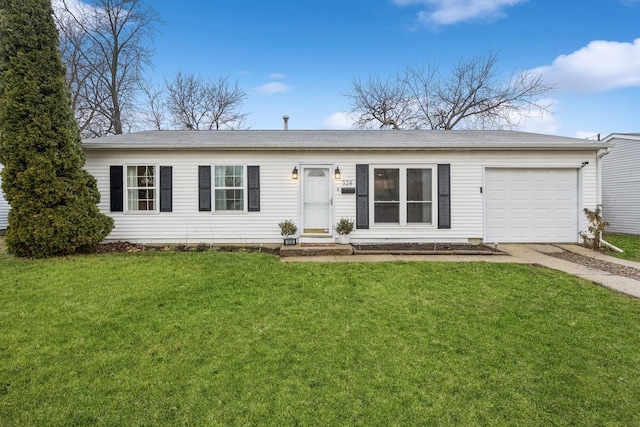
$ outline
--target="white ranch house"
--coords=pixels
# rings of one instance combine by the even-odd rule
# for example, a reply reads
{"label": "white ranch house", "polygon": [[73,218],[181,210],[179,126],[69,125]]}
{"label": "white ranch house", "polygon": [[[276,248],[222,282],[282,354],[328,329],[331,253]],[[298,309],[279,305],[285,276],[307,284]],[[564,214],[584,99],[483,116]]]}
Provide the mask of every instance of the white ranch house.
{"label": "white ranch house", "polygon": [[602,167],[603,211],[603,217],[611,224],[607,230],[611,232],[640,235],[640,133],[626,133],[622,134],[611,134],[603,140],[613,145],[611,153],[603,158]]}
{"label": "white ranch house", "polygon": [[335,242],[334,224],[343,216],[357,221],[351,243],[407,242],[579,242],[579,231],[585,229],[583,208],[595,208],[601,201],[598,176],[600,157],[609,148],[609,143],[512,131],[150,131],[85,140],[86,169],[96,177],[102,198],[99,208],[116,221],[108,240],[144,243],[250,243],[282,243],[278,223],[289,218],[298,224],[300,243]]}

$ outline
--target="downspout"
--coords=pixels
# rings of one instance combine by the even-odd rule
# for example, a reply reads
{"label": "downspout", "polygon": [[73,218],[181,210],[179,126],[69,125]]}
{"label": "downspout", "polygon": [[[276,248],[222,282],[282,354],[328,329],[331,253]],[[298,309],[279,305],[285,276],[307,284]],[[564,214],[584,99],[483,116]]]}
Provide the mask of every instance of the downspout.
{"label": "downspout", "polygon": [[597,205],[602,207],[602,170],[601,159],[611,151],[610,147],[603,150],[603,149],[598,150],[596,161],[597,171]]}
{"label": "downspout", "polygon": [[625,252],[621,249],[613,245],[606,241],[602,238],[602,232],[600,232],[600,244],[603,245],[617,253],[622,253]]}
{"label": "downspout", "polygon": [[[597,157],[597,205],[601,207],[602,205],[602,172],[601,159],[611,151],[611,148],[607,148],[603,150],[599,150]],[[625,252],[621,249],[604,240],[602,236],[602,232],[599,232],[599,238],[600,244],[618,253],[622,253]]]}

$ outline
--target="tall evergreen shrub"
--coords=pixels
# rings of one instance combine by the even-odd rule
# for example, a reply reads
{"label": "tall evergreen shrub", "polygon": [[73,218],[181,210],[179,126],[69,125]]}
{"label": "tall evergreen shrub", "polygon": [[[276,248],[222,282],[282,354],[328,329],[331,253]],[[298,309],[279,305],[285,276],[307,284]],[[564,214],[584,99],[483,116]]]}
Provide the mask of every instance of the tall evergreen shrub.
{"label": "tall evergreen shrub", "polygon": [[29,257],[43,257],[89,250],[103,240],[113,227],[113,220],[99,212],[97,205],[100,198],[95,179],[83,169],[85,159],[81,146],[80,134],[71,109],[69,92],[64,79],[65,69],[58,52],[58,34],[54,23],[51,0],[0,0],[0,161],[5,165],[2,174],[2,188],[10,207],[5,243],[9,251],[15,255]]}

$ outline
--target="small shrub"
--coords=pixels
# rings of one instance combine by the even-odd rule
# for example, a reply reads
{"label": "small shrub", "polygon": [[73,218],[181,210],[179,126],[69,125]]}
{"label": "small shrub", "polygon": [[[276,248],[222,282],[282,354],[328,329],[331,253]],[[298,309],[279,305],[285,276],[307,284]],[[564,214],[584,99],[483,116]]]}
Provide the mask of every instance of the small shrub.
{"label": "small shrub", "polygon": [[291,236],[295,234],[298,230],[298,229],[295,223],[291,220],[286,220],[279,223],[277,224],[280,228],[282,237],[283,236]]}
{"label": "small shrub", "polygon": [[335,227],[336,232],[341,235],[347,235],[351,233],[353,231],[354,227],[354,221],[351,220],[347,218],[342,217],[337,223]]}
{"label": "small shrub", "polygon": [[587,208],[583,209],[589,223],[586,231],[581,231],[579,234],[584,241],[585,245],[596,251],[601,250],[601,236],[604,231],[609,225],[609,223],[603,219],[600,207],[598,206],[594,211]]}

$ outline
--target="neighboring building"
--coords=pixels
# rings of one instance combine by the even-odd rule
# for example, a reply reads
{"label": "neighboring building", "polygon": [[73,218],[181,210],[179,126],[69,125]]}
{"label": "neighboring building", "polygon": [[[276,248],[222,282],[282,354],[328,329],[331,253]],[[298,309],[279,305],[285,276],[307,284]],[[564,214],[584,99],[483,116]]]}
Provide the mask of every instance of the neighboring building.
{"label": "neighboring building", "polygon": [[640,133],[630,134],[612,134],[606,137],[603,141],[613,145],[610,153],[602,158],[603,218],[610,223],[606,231],[611,232],[640,235]]}
{"label": "neighboring building", "polygon": [[[1,189],[1,185],[2,181],[0,175],[0,233],[4,231],[8,226],[8,218],[9,206],[8,202],[4,199],[4,194]],[[4,166],[0,164],[0,173]]]}
{"label": "neighboring building", "polygon": [[146,243],[282,243],[277,223],[290,218],[298,224],[301,242],[334,242],[333,226],[341,216],[356,220],[357,229],[351,234],[351,243],[398,242],[577,242],[584,227],[583,207],[594,209],[599,202],[597,157],[609,147],[609,143],[512,131],[150,131],[85,140],[86,169],[96,177],[102,198],[99,209],[115,219],[115,227],[107,239]]}

